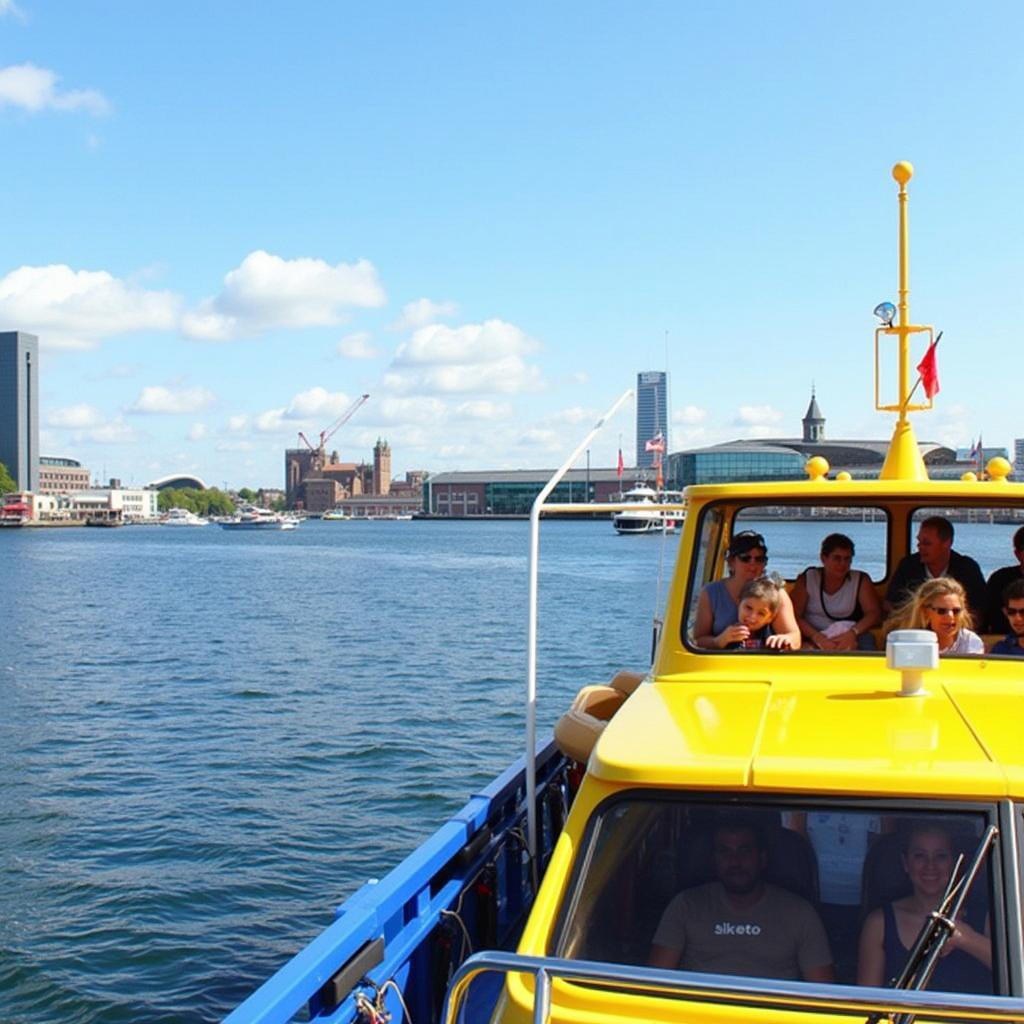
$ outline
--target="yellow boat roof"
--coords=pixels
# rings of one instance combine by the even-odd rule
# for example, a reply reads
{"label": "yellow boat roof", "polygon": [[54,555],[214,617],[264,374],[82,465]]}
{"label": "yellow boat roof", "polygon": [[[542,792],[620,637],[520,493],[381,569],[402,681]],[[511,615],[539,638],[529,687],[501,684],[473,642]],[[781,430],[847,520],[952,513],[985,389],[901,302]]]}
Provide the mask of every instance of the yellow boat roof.
{"label": "yellow boat roof", "polygon": [[604,730],[591,758],[588,770],[597,778],[618,784],[825,795],[993,799],[1024,796],[1024,767],[1020,758],[1019,715],[1007,716],[1008,696],[1024,702],[1024,685],[1010,677],[1008,667],[991,662],[947,664],[929,676],[926,697],[899,697],[899,676],[879,659],[868,674],[861,658],[847,668],[831,659],[827,667],[805,663],[799,672],[773,673],[785,655],[744,657],[718,675],[661,680],[641,686]]}

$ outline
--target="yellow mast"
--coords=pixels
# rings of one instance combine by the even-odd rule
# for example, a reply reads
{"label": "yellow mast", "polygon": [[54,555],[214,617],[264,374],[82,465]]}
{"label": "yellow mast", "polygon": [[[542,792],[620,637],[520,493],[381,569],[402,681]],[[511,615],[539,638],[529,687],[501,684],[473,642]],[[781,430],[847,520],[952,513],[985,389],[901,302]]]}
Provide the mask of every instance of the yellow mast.
{"label": "yellow mast", "polygon": [[[911,387],[911,372],[909,336],[915,333],[929,333],[929,343],[934,335],[931,327],[911,324],[909,316],[909,245],[907,208],[908,198],[906,186],[913,174],[913,166],[908,162],[899,162],[892,168],[892,175],[898,184],[899,217],[898,324],[876,329],[876,408],[882,411],[897,411],[899,415],[879,479],[928,480],[928,474],[911,424],[907,414],[911,411],[931,409],[932,403],[914,405],[910,403]],[[898,342],[898,376],[899,402],[895,405],[881,405],[878,400],[879,376],[878,355],[880,334],[896,334]]]}

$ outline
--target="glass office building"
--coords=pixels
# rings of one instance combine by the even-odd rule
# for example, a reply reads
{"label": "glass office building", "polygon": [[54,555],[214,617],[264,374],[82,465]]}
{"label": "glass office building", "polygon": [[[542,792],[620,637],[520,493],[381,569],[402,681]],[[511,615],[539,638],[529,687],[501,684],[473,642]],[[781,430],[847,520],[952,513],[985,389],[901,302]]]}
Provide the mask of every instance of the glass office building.
{"label": "glass office building", "polygon": [[648,468],[654,465],[654,453],[645,450],[646,442],[653,439],[660,432],[664,439],[666,454],[669,449],[669,434],[667,416],[667,373],[660,371],[639,372],[637,378],[636,403],[636,467],[641,468]]}
{"label": "glass office building", "polygon": [[39,367],[38,340],[35,336],[22,332],[0,332],[0,459],[21,491],[37,491],[39,483],[39,466],[38,379]]}

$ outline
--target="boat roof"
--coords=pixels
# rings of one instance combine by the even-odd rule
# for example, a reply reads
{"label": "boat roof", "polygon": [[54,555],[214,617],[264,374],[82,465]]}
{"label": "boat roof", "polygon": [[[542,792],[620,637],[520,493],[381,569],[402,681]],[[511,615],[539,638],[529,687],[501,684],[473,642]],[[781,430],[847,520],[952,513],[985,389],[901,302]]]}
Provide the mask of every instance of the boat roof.
{"label": "boat roof", "polygon": [[642,685],[609,723],[593,752],[588,769],[596,778],[620,784],[789,794],[984,799],[1024,796],[1024,770],[1019,751],[1019,716],[1007,715],[1007,697],[1023,700],[1024,688],[1014,666],[983,661],[950,661],[928,676],[926,696],[899,697],[899,675],[876,660],[870,673],[859,658],[846,665],[801,659],[787,661],[785,673],[771,673],[780,656],[753,655],[712,672],[686,678],[664,678]]}
{"label": "boat roof", "polygon": [[932,503],[939,500],[996,507],[1004,501],[1009,504],[1024,502],[1024,484],[1001,480],[972,481],[964,480],[838,480],[831,477],[796,481],[731,484],[709,484],[689,486],[684,493],[691,502],[744,498],[763,505],[768,498],[783,503],[796,499],[805,499],[832,504],[868,499],[921,499],[922,503]]}

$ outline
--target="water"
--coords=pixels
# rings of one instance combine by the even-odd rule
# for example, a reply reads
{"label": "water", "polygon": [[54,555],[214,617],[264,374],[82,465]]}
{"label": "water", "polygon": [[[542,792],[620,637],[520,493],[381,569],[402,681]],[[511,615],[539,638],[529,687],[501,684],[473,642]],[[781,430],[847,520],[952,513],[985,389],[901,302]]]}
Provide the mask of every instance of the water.
{"label": "water", "polygon": [[[380,876],[521,751],[525,668],[527,523],[473,523],[308,523],[293,533],[235,533],[214,529],[0,531],[3,601],[0,620],[0,1015],[2,1022],[191,1021],[219,1019],[330,921],[333,907],[369,877]],[[607,522],[553,522],[543,527],[539,716],[548,728],[581,685],[647,664],[660,561],[669,575],[678,540],[616,536]],[[771,567],[790,574],[814,561],[818,542],[835,524],[759,523],[771,548]],[[958,548],[975,554],[986,572],[1008,562],[1010,527],[957,526]],[[859,566],[875,569],[884,535],[877,524],[841,526],[857,541]]]}

